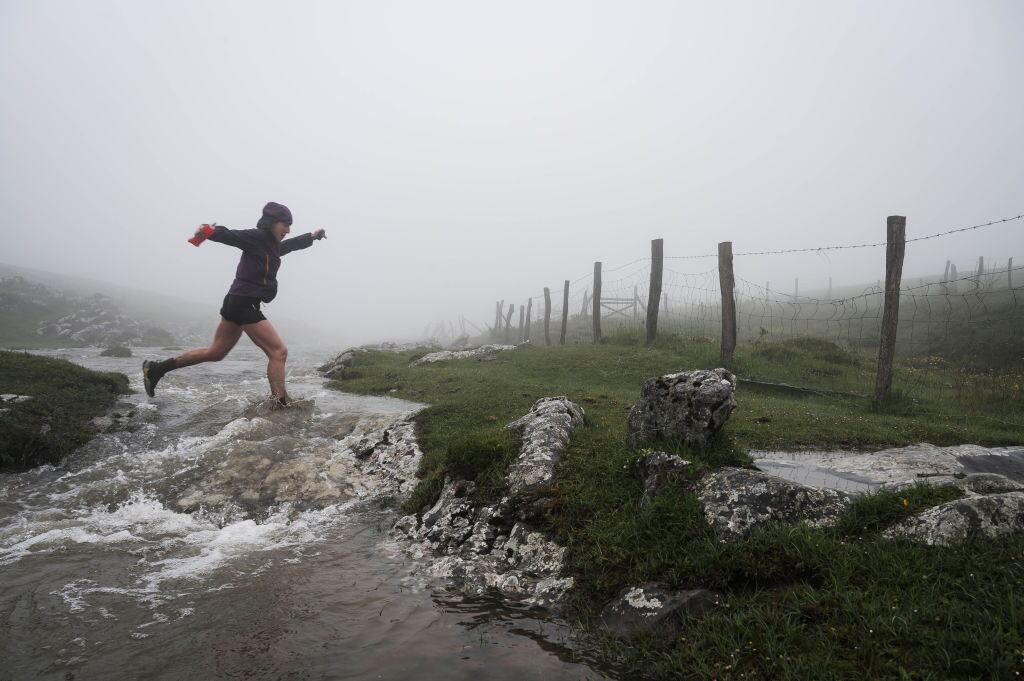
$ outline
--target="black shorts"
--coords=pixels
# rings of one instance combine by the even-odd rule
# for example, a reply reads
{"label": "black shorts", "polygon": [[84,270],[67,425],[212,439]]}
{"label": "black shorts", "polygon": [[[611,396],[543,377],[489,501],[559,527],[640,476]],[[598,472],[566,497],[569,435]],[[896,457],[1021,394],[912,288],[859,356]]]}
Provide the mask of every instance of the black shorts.
{"label": "black shorts", "polygon": [[220,314],[224,319],[239,325],[253,324],[266,319],[260,310],[261,298],[227,294],[224,299]]}

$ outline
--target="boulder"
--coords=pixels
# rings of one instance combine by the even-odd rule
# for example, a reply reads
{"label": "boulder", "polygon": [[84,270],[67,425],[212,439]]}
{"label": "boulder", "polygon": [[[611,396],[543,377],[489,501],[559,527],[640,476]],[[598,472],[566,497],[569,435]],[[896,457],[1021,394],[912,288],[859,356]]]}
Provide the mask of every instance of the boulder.
{"label": "boulder", "polygon": [[951,546],[976,537],[993,538],[1024,531],[1024,492],[1017,491],[1005,493],[969,497],[941,504],[902,521],[887,530],[883,535],[889,538],[908,538],[928,545]]}
{"label": "boulder", "polygon": [[754,470],[734,468],[723,468],[710,473],[699,483],[697,493],[702,510],[715,532],[724,539],[743,537],[753,526],[769,522],[794,523],[804,521],[814,527],[831,526],[852,500],[851,495],[834,489],[810,487]]}
{"label": "boulder", "polygon": [[633,449],[661,439],[683,442],[696,449],[703,449],[711,437],[721,429],[736,406],[735,396],[736,377],[725,368],[699,370],[677,373],[649,379],[642,387],[640,399],[631,407],[627,422],[627,442]]}
{"label": "boulder", "polygon": [[677,474],[683,469],[689,466],[690,462],[678,456],[659,451],[655,451],[641,457],[636,461],[634,472],[642,487],[644,503],[649,503],[655,496],[658,488]]}
{"label": "boulder", "polygon": [[651,629],[675,613],[686,616],[697,616],[719,605],[721,599],[718,594],[704,589],[686,590],[671,590],[662,585],[650,583],[625,589],[604,608],[600,617],[600,627],[608,632],[619,636],[623,636]]}
{"label": "boulder", "polygon": [[339,377],[343,374],[344,369],[351,366],[354,358],[354,350],[346,350],[318,368],[318,370],[324,377],[329,379]]}
{"label": "boulder", "polygon": [[555,467],[568,444],[572,430],[582,424],[585,414],[581,408],[564,396],[543,398],[537,401],[526,415],[507,425],[506,429],[522,434],[522,444],[518,457],[510,466],[506,475],[510,494],[515,497],[552,482]]}

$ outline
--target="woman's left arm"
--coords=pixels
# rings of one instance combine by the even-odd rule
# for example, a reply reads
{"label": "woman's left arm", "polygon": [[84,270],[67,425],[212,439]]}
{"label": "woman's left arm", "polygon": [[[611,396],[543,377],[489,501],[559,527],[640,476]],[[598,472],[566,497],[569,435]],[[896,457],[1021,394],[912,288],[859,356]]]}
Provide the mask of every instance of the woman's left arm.
{"label": "woman's left arm", "polygon": [[307,248],[312,245],[313,241],[326,238],[325,232],[322,228],[313,232],[301,235],[282,241],[280,245],[280,255],[282,256],[290,252]]}

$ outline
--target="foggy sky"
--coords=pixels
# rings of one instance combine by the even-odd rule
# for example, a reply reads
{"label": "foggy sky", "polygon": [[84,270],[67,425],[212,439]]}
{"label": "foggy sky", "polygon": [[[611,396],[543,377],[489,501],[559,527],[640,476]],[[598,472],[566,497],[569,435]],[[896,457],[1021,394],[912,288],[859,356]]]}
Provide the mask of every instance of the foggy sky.
{"label": "foggy sky", "polygon": [[[3,216],[1,262],[103,279],[208,305],[214,323],[239,252],[212,242],[196,249],[184,242],[203,221],[252,228],[267,200],[290,206],[296,234],[323,226],[329,239],[283,259],[279,296],[265,314],[308,321],[348,342],[418,336],[427,323],[465,314],[479,324],[491,320],[496,299],[517,303],[589,272],[595,259],[612,267],[647,255],[651,238],[663,237],[667,255],[714,253],[718,241],[732,240],[736,251],[884,241],[886,215],[906,214],[908,238],[1024,213],[1024,45],[1024,5],[1018,2],[383,2],[341,3],[0,1],[0,203]],[[884,248],[817,255],[736,258],[737,275],[756,281],[854,283],[883,276]],[[978,255],[1024,263],[1024,222],[907,246],[906,276],[940,273],[946,257],[969,270]],[[686,272],[714,268],[713,259],[673,264]]]}

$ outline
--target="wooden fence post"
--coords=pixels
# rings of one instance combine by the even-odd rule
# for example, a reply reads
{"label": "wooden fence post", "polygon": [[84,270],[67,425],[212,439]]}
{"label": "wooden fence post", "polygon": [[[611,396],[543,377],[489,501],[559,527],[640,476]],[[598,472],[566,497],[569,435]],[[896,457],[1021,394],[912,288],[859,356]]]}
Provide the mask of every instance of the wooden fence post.
{"label": "wooden fence post", "polygon": [[532,298],[529,298],[527,306],[526,318],[525,335],[524,342],[531,340],[531,329],[532,307]]}
{"label": "wooden fence post", "polygon": [[564,280],[561,328],[559,344],[564,345],[566,340],[567,330],[568,314],[569,296],[570,280]]}
{"label": "wooden fence post", "polygon": [[550,328],[551,305],[550,290],[548,287],[544,287],[544,327],[545,343],[549,346],[551,345],[550,334]]}
{"label": "wooden fence post", "polygon": [[522,342],[525,340],[523,335],[524,333],[524,328],[525,308],[521,305],[519,309],[520,314],[519,318],[518,335],[518,342]]}
{"label": "wooden fence post", "polygon": [[590,293],[589,288],[587,290],[586,288],[580,315],[580,316],[585,319],[589,316],[588,313],[588,308],[590,301]]}
{"label": "wooden fence post", "polygon": [[723,367],[728,368],[732,367],[736,341],[737,326],[734,293],[735,282],[733,268],[732,242],[728,241],[719,243],[718,248],[719,272],[721,299],[721,362]]}
{"label": "wooden fence post", "polygon": [[[663,239],[658,238],[651,241],[651,266],[649,288],[649,294],[647,304],[646,331],[646,344],[650,345],[656,340],[659,314],[659,303],[661,299],[663,272]],[[667,299],[666,301],[666,313],[667,311]]]}
{"label": "wooden fence post", "polygon": [[510,303],[504,324],[505,334],[504,334],[506,341],[510,338],[511,324],[511,320],[514,310],[514,304]]}
{"label": "wooden fence post", "polygon": [[593,294],[592,302],[593,308],[593,343],[599,343],[601,339],[601,275],[602,265],[600,261],[594,262],[594,271]]}
{"label": "wooden fence post", "polygon": [[494,340],[496,340],[500,331],[503,301],[496,301],[496,306],[495,321],[494,326],[492,330],[492,336]]}
{"label": "wooden fence post", "polygon": [[888,216],[887,224],[886,279],[881,338],[873,403],[874,408],[879,408],[890,393],[893,375],[893,364],[896,344],[902,271],[905,249],[905,236],[906,216]]}
{"label": "wooden fence post", "polygon": [[951,264],[950,271],[950,280],[953,285],[953,292],[957,293],[959,288],[958,279],[958,272],[957,268],[955,264]]}

